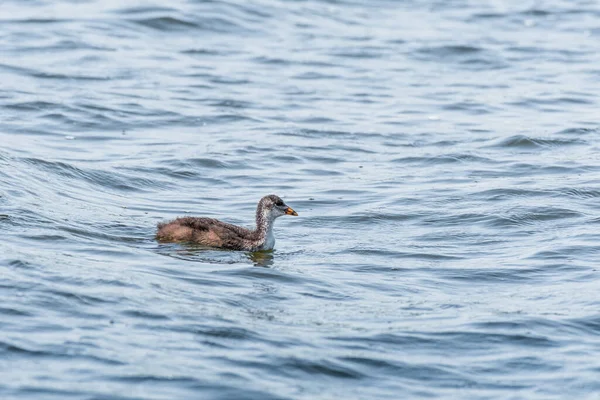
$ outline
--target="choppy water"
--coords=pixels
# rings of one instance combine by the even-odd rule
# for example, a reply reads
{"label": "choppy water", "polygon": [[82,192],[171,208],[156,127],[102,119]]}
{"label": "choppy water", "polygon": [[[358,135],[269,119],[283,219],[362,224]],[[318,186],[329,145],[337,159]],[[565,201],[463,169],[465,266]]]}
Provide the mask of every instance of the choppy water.
{"label": "choppy water", "polygon": [[[600,82],[600,6],[594,1],[282,1],[11,1],[0,3],[0,305],[0,398],[5,399],[391,399],[428,397],[504,399],[597,398],[600,392],[600,271],[600,142],[598,126]],[[215,216],[234,223],[251,224],[256,201],[268,192],[282,195],[301,217],[278,219],[276,250],[271,254],[207,251],[187,246],[157,244],[153,239],[156,223],[180,215]]]}

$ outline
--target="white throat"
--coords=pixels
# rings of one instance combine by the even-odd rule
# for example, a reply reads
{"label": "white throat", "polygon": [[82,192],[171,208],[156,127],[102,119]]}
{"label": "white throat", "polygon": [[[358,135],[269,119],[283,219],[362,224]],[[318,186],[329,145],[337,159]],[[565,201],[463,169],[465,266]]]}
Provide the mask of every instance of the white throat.
{"label": "white throat", "polygon": [[273,249],[275,244],[275,240],[272,227],[272,224],[270,228],[267,232],[267,233],[263,247],[266,250],[271,250]]}
{"label": "white throat", "polygon": [[263,250],[270,250],[274,248],[275,242],[273,231],[274,220],[278,217],[271,212],[264,210],[257,221],[257,229],[263,233],[264,241],[260,248]]}

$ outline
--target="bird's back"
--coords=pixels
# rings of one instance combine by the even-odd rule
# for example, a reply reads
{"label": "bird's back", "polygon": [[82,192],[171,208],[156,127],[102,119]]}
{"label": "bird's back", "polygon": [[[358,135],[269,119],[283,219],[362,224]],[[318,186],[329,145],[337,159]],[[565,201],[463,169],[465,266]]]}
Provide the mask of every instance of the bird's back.
{"label": "bird's back", "polygon": [[170,222],[158,225],[157,239],[167,241],[183,241],[192,242],[208,246],[235,249],[242,249],[248,246],[253,237],[253,232],[245,228],[220,221],[216,219],[203,217],[182,217]]}

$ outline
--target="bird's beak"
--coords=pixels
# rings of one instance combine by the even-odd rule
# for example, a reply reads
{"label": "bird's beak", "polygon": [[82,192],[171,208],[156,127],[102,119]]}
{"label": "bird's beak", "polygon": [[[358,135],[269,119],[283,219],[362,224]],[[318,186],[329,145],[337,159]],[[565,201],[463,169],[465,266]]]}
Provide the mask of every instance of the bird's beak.
{"label": "bird's beak", "polygon": [[285,209],[285,214],[294,216],[298,216],[298,213],[291,208],[289,207],[287,207],[286,211]]}

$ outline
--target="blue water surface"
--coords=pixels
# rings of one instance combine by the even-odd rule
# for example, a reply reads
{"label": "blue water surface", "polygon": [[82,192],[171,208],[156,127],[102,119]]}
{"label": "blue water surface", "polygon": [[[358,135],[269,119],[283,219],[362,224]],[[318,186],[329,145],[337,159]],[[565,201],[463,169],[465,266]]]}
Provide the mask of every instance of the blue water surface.
{"label": "blue water surface", "polygon": [[[600,135],[598,119],[600,84],[600,5],[593,1],[280,0],[144,1],[6,0],[0,3],[0,294],[0,399],[170,400],[175,399],[383,399],[432,398],[475,399],[597,399],[600,395],[600,271]],[[270,192],[282,196],[301,216],[277,220],[275,252],[265,253],[228,252],[154,241],[156,223],[183,215],[203,215],[251,227],[257,200]]]}

